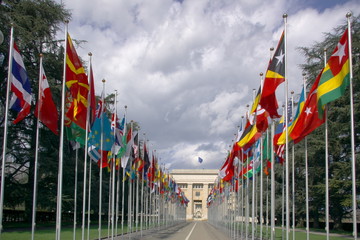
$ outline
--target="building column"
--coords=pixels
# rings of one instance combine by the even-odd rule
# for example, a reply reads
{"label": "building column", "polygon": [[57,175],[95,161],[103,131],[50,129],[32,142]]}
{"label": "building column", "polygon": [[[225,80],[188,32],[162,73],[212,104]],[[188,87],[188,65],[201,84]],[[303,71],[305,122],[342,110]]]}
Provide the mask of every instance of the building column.
{"label": "building column", "polygon": [[193,199],[193,187],[192,183],[188,183],[188,191],[189,195],[187,196],[186,196],[190,201],[186,210],[186,220],[192,220],[193,218],[193,204],[194,206]]}

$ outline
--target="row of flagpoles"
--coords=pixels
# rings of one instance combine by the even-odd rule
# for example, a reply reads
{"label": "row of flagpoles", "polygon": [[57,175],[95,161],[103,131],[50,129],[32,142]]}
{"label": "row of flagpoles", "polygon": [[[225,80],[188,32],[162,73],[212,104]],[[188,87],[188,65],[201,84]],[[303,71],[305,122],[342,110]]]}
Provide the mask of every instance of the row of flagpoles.
{"label": "row of flagpoles", "polygon": [[[282,224],[286,223],[285,239],[290,239],[290,223],[293,223],[293,239],[295,239],[295,183],[294,160],[294,146],[304,139],[305,143],[306,224],[307,238],[309,240],[309,204],[308,181],[307,148],[306,136],[325,123],[325,193],[325,211],[326,233],[327,239],[329,239],[329,184],[328,161],[327,110],[326,105],[342,96],[349,85],[350,91],[351,157],[353,236],[357,240],[357,215],[356,190],[354,124],[353,94],[352,83],[351,26],[350,22],[351,12],[346,15],[348,25],[332,54],[327,61],[325,56],[324,68],[320,72],[307,95],[305,76],[303,88],[295,114],[292,113],[294,103],[289,104],[286,59],[287,15],[283,14],[284,24],[284,30],[264,77],[260,74],[262,83],[258,91],[254,93],[254,101],[247,113],[245,126],[241,123],[235,141],[231,146],[231,150],[219,171],[219,176],[208,198],[209,218],[212,223],[229,231],[229,236],[235,238],[241,235],[241,239],[246,239],[257,236],[261,239],[275,239],[275,180],[274,161],[275,157],[284,163],[282,178],[283,182],[282,190],[283,194],[282,203],[283,215]],[[281,83],[285,83],[285,107],[281,117],[278,113],[278,105],[276,97],[276,89]],[[270,188],[270,198],[266,190],[266,219],[263,219],[263,168],[266,173],[270,172],[270,187],[266,176],[266,189]],[[267,237],[263,235],[262,226],[264,222],[271,225],[271,232],[266,231]],[[290,185],[290,165],[289,156],[292,152],[292,188]],[[256,220],[256,207],[260,208],[260,220]],[[260,233],[254,233],[259,230],[253,225],[260,222]],[[293,141],[292,151],[289,150],[289,141]],[[290,186],[292,190],[292,201],[290,199]],[[276,119],[280,118],[279,123],[275,126]],[[290,212],[294,213],[290,222]],[[290,208],[290,200],[294,203]],[[255,193],[260,191],[260,197]],[[270,215],[268,206],[270,201]],[[260,190],[256,188],[260,184]]]}
{"label": "row of flagpoles", "polygon": [[[32,239],[34,239],[36,227],[38,166],[40,134],[40,122],[50,129],[54,134],[59,135],[59,156],[56,219],[56,239],[60,240],[62,225],[63,168],[65,132],[75,151],[74,215],[74,230],[73,239],[76,238],[77,221],[78,179],[78,164],[81,146],[84,150],[83,191],[81,218],[82,240],[90,238],[91,187],[92,181],[92,161],[96,162],[99,168],[99,186],[98,239],[102,239],[102,223],[104,210],[102,206],[105,198],[103,191],[103,169],[107,167],[109,174],[108,207],[108,238],[114,239],[119,233],[121,219],[121,234],[136,232],[151,228],[171,225],[185,220],[185,209],[189,201],[168,172],[158,162],[156,154],[153,152],[151,157],[146,145],[146,139],[140,140],[132,121],[127,124],[126,115],[126,108],[122,122],[117,116],[117,94],[115,90],[114,111],[110,120],[105,101],[105,80],[103,80],[103,90],[96,109],[94,83],[91,60],[91,53],[89,53],[89,72],[86,73],[72,43],[66,22],[65,33],[65,49],[60,117],[52,97],[42,62],[44,57],[40,56],[39,83],[39,91],[36,108],[34,114],[37,118],[36,129],[36,136],[32,218]],[[12,123],[16,124],[30,114],[32,96],[29,78],[19,50],[14,41],[14,30],[12,26],[10,36],[9,65],[7,88],[3,150],[2,157],[0,211],[0,237],[3,223],[5,170],[7,148],[8,120],[8,112],[10,108],[18,112],[17,118]],[[60,132],[58,128],[59,117],[60,121]],[[127,224],[125,223],[126,217],[127,212]]]}

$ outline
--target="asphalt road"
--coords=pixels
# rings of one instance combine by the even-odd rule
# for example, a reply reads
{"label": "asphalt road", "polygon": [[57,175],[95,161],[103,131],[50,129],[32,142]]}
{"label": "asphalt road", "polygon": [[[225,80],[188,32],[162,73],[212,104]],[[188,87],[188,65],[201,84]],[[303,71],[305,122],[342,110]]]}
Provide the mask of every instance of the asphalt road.
{"label": "asphalt road", "polygon": [[229,240],[230,238],[224,233],[220,230],[217,229],[208,223],[201,221],[194,221],[192,222],[185,222],[181,224],[167,228],[163,228],[159,230],[149,230],[143,232],[142,237],[139,232],[137,233],[133,233],[129,235],[125,235],[119,238],[114,238],[117,240],[123,239],[140,240],[200,240],[204,239],[209,240]]}

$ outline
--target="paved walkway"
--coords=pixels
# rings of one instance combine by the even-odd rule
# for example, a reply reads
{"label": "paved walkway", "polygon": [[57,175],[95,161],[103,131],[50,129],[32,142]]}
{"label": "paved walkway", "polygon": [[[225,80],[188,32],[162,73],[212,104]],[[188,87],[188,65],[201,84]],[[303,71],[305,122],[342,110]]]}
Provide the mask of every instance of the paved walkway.
{"label": "paved walkway", "polygon": [[114,238],[117,240],[127,239],[132,240],[193,240],[200,240],[204,239],[209,240],[231,240],[228,236],[220,230],[217,229],[208,223],[201,221],[195,221],[191,222],[185,222],[178,225],[160,229],[161,230],[147,230],[143,232],[142,237],[140,232],[134,233],[120,237]]}

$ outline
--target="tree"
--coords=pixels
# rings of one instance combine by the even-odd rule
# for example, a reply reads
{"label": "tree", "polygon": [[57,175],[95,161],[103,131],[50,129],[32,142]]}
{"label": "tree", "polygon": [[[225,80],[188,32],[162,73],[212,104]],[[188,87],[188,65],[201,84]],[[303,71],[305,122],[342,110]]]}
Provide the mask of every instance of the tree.
{"label": "tree", "polygon": [[[39,65],[39,54],[43,52],[44,58],[44,66],[56,103],[60,103],[60,89],[61,89],[63,49],[60,42],[56,40],[56,34],[64,20],[71,18],[69,12],[61,5],[51,0],[45,0],[35,1],[31,0],[13,1],[8,1],[4,0],[0,6],[1,11],[0,22],[5,38],[4,44],[0,45],[0,52],[5,55],[4,67],[0,71],[0,77],[6,81],[1,81],[1,103],[4,104],[6,93],[8,52],[10,39],[10,28],[12,23],[14,27],[14,36],[17,44],[23,56],[24,63],[31,81],[31,86],[33,94],[33,99],[36,99],[37,93]],[[15,125],[9,122],[9,127],[7,139],[8,143],[6,174],[4,199],[5,201],[5,207],[15,207],[20,205],[24,205],[26,214],[25,219],[31,220],[32,193],[34,166],[36,121],[35,116],[31,114],[21,122]],[[59,142],[58,138],[54,135],[46,128],[41,128],[41,136],[42,142],[39,149],[40,154],[39,163],[40,166],[39,171],[39,192],[43,191],[56,193],[57,165],[58,146]],[[45,208],[54,208],[55,199],[45,195],[39,199],[39,205]],[[14,119],[13,113],[9,111],[9,120]],[[1,141],[3,141],[3,126],[1,129]],[[32,107],[32,113],[34,108],[35,104]]]}
{"label": "tree", "polygon": [[[329,162],[330,215],[334,223],[334,229],[342,229],[342,221],[344,217],[349,217],[352,210],[351,156],[350,106],[349,100],[350,96],[349,90],[347,90],[344,96],[337,100],[328,104]],[[324,127],[320,127],[308,137],[308,146],[314,150],[309,150],[309,182],[310,186],[309,193],[313,201],[310,202],[311,216],[313,218],[315,226],[318,226],[319,218],[324,214],[325,204],[325,182],[324,167],[325,163],[324,144]],[[344,31],[347,25],[343,25],[334,29],[334,33],[326,33],[324,42],[316,43],[310,48],[300,48],[301,52],[306,56],[306,63],[301,66],[308,77],[310,85],[324,65],[324,55],[323,53],[325,48],[330,50],[334,49]],[[360,29],[360,15],[352,20],[352,39],[353,67],[354,77],[353,81],[354,97],[354,103],[355,133],[359,132],[360,128],[360,113],[358,110],[360,106],[359,90],[360,86],[359,81],[359,59],[360,39],[359,35]],[[358,154],[359,146],[360,134],[355,134],[356,150]],[[303,145],[298,144],[297,149],[298,152],[303,152]],[[357,186],[359,186],[359,177],[356,178]],[[359,176],[359,169],[357,165],[357,176]],[[328,52],[328,58],[331,53]],[[357,193],[360,188],[357,187]]]}

